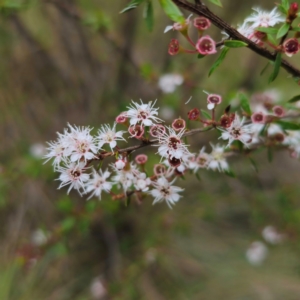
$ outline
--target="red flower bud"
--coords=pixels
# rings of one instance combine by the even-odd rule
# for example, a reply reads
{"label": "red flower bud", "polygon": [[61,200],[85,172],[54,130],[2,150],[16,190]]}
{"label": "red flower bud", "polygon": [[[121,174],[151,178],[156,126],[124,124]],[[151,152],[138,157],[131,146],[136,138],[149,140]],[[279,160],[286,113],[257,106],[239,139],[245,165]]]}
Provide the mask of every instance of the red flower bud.
{"label": "red flower bud", "polygon": [[300,46],[298,40],[295,38],[291,38],[287,40],[286,40],[283,45],[283,49],[284,51],[287,56],[291,56],[295,54],[300,50]]}
{"label": "red flower bud", "polygon": [[179,41],[176,39],[171,39],[171,42],[169,44],[168,53],[171,55],[175,55],[179,53],[180,48]]}
{"label": "red flower bud", "polygon": [[172,122],[172,127],[175,131],[179,131],[184,128],[186,127],[186,123],[185,120],[184,120],[180,118],[176,119]]}
{"label": "red flower bud", "polygon": [[200,113],[199,109],[195,108],[191,110],[188,112],[188,119],[191,120],[198,120],[199,118]]}

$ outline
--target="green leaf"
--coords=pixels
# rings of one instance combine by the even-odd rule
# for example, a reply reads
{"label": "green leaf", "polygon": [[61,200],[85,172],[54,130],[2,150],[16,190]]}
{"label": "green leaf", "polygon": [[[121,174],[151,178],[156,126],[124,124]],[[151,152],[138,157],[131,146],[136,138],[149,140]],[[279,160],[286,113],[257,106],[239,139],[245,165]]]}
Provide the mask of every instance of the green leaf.
{"label": "green leaf", "polygon": [[293,31],[300,32],[300,27],[295,27],[290,30]]}
{"label": "green leaf", "polygon": [[259,27],[255,29],[255,30],[266,33],[273,34],[277,34],[278,29],[277,28],[265,27]]}
{"label": "green leaf", "polygon": [[270,64],[270,62],[268,62],[265,67],[264,67],[260,73],[260,76],[264,74],[265,70],[266,71]]}
{"label": "green leaf", "polygon": [[278,120],[280,121],[275,122],[279,125],[280,125],[283,130],[299,130],[300,128],[300,124],[284,121]]}
{"label": "green leaf", "polygon": [[212,118],[210,114],[206,111],[201,109],[201,112],[205,118],[210,120]]}
{"label": "green leaf", "polygon": [[248,44],[242,41],[236,40],[226,40],[225,42],[224,40],[224,45],[227,47],[232,48],[236,48],[248,46]]}
{"label": "green leaf", "polygon": [[247,98],[245,94],[241,93],[239,93],[239,97],[242,109],[249,115],[253,114],[251,112],[251,111],[248,98]]}
{"label": "green leaf", "polygon": [[277,33],[276,38],[278,39],[282,37],[287,33],[288,33],[288,32],[290,28],[290,24],[286,23],[284,23],[279,29]]}
{"label": "green leaf", "polygon": [[144,11],[144,17],[149,31],[152,31],[154,22],[153,12],[153,8],[152,1],[150,0],[151,1],[147,1]]}
{"label": "green leaf", "polygon": [[163,9],[166,14],[171,20],[175,22],[184,23],[185,21],[185,17],[184,19],[183,15],[176,5],[170,0],[159,0],[160,3]]}
{"label": "green leaf", "polygon": [[137,8],[141,3],[145,1],[146,0],[132,0],[121,12],[120,10],[120,14],[127,12],[130,10]]}
{"label": "green leaf", "polygon": [[288,101],[289,103],[298,102],[296,101],[300,100],[300,95],[296,95],[298,96],[295,96]]}
{"label": "green leaf", "polygon": [[230,48],[229,48],[225,46],[224,46],[218,58],[213,65],[209,71],[208,77],[209,76],[217,69],[217,68],[222,62],[225,58]]}
{"label": "green leaf", "polygon": [[272,34],[267,33],[267,37],[268,41],[274,45],[278,44],[277,43],[276,39],[275,38]]}
{"label": "green leaf", "polygon": [[278,52],[276,56],[276,58],[274,64],[274,68],[272,73],[269,78],[269,83],[273,82],[277,77],[278,76],[281,64],[282,54],[281,52]]}
{"label": "green leaf", "polygon": [[201,179],[198,172],[195,174],[197,179],[199,180],[197,181],[201,181]]}
{"label": "green leaf", "polygon": [[290,6],[289,0],[282,0],[281,4],[282,4],[283,7],[287,12]]}
{"label": "green leaf", "polygon": [[222,7],[222,4],[220,0],[210,0],[208,1],[220,7]]}
{"label": "green leaf", "polygon": [[258,170],[256,162],[250,157],[249,158],[250,162],[256,172],[258,173]]}
{"label": "green leaf", "polygon": [[286,9],[283,5],[279,4],[277,6],[278,10],[284,14],[285,15],[287,15],[288,11],[288,9]]}
{"label": "green leaf", "polygon": [[75,226],[76,222],[75,218],[73,217],[69,217],[62,221],[62,222],[60,227],[63,232],[65,232],[69,231]]}
{"label": "green leaf", "polygon": [[202,59],[203,58],[207,56],[202,54],[200,52],[197,57],[198,59]]}
{"label": "green leaf", "polygon": [[228,169],[229,170],[225,170],[225,172],[224,172],[227,176],[235,178],[236,176],[232,170]]}

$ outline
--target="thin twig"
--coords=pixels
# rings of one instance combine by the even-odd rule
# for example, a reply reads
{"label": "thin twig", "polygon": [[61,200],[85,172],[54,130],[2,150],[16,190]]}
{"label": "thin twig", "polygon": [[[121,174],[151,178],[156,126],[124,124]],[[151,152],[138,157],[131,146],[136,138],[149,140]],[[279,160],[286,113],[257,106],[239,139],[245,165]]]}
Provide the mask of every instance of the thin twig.
{"label": "thin twig", "polygon": [[[248,46],[247,47],[256,53],[268,59],[268,60],[275,61],[276,57],[276,53],[273,53],[266,49],[259,46],[255,43],[244,36],[231,26],[212,12],[209,9],[209,8],[202,4],[195,5],[185,0],[172,0],[177,6],[185,9],[191,12],[200,16],[203,16],[210,20],[214,25],[220,29],[225,31],[231,38],[245,42]],[[295,67],[285,60],[283,58],[281,62],[281,67],[285,69],[289,73],[293,76],[300,77],[300,70]]]}

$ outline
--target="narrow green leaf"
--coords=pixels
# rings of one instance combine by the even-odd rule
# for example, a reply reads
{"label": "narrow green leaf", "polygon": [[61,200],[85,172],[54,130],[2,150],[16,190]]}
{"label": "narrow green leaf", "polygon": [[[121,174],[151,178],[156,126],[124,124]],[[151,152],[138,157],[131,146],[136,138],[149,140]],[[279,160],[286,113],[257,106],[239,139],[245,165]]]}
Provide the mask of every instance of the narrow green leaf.
{"label": "narrow green leaf", "polygon": [[210,114],[206,111],[201,109],[201,112],[205,118],[210,120],[212,118]]}
{"label": "narrow green leaf", "polygon": [[278,52],[276,56],[276,59],[274,63],[274,68],[272,73],[269,78],[269,83],[273,82],[277,77],[278,76],[281,64],[282,54],[281,52]]}
{"label": "narrow green leaf", "polygon": [[278,44],[277,43],[276,39],[275,38],[272,34],[267,33],[267,37],[268,41],[274,45]]}
{"label": "narrow green leaf", "polygon": [[290,30],[293,31],[300,32],[300,27],[295,27]]}
{"label": "narrow green leaf", "polygon": [[184,19],[183,15],[177,6],[170,0],[159,0],[160,3],[163,9],[166,14],[171,20],[175,22],[184,23],[185,21],[185,17]]}
{"label": "narrow green leaf", "polygon": [[258,173],[258,170],[256,162],[250,157],[249,158],[250,162],[256,172]]}
{"label": "narrow green leaf", "polygon": [[300,128],[300,124],[284,121],[278,120],[280,121],[275,122],[279,125],[280,125],[283,130],[299,130]]}
{"label": "narrow green leaf", "polygon": [[152,1],[150,0],[148,1],[147,2],[144,11],[144,17],[149,31],[152,31],[154,22],[153,9]]}
{"label": "narrow green leaf", "polygon": [[124,13],[130,10],[134,9],[140,5],[141,3],[145,1],[146,0],[132,0],[121,12],[120,10],[120,14]]}
{"label": "narrow green leaf", "polygon": [[225,170],[225,172],[224,172],[227,176],[235,178],[236,176],[234,172],[232,170],[228,169],[229,170]]}
{"label": "narrow green leaf", "polygon": [[197,57],[198,59],[202,59],[203,58],[207,56],[202,54],[200,52]]}
{"label": "narrow green leaf", "polygon": [[260,73],[260,76],[264,74],[265,70],[266,71],[270,64],[270,62],[268,62],[265,67],[264,67]]}
{"label": "narrow green leaf", "polygon": [[251,112],[251,111],[248,98],[247,98],[245,94],[241,93],[239,93],[239,97],[242,109],[249,115],[253,114]]}
{"label": "narrow green leaf", "polygon": [[198,173],[198,172],[195,174],[197,179],[199,180],[197,181],[201,181],[201,179]]}
{"label": "narrow green leaf", "polygon": [[278,29],[277,28],[265,27],[259,27],[255,29],[255,30],[266,33],[273,34],[277,34]]}
{"label": "narrow green leaf", "polygon": [[283,5],[279,4],[277,6],[278,10],[284,14],[285,15],[287,15],[288,11],[288,9],[286,9]]}
{"label": "narrow green leaf", "polygon": [[225,46],[224,46],[218,58],[213,65],[209,71],[208,77],[209,76],[217,69],[217,68],[222,62],[225,58],[230,48],[229,48]]}
{"label": "narrow green leaf", "polygon": [[282,2],[281,2],[283,7],[287,12],[290,6],[289,0],[282,0]]}
{"label": "narrow green leaf", "polygon": [[288,101],[290,103],[296,102],[300,100],[300,95],[296,95],[298,96],[295,96]]}
{"label": "narrow green leaf", "polygon": [[270,147],[268,147],[267,150],[268,161],[270,164],[273,160],[273,149]]}
{"label": "narrow green leaf", "polygon": [[222,4],[220,0],[209,0],[210,2],[220,7],[222,7]]}
{"label": "narrow green leaf", "polygon": [[237,40],[226,40],[225,42],[224,40],[224,45],[227,47],[231,48],[235,48],[244,47],[248,45],[247,43]]}
{"label": "narrow green leaf", "polygon": [[278,39],[282,37],[287,33],[288,33],[290,26],[290,24],[286,23],[284,23],[279,29],[277,33],[276,38]]}

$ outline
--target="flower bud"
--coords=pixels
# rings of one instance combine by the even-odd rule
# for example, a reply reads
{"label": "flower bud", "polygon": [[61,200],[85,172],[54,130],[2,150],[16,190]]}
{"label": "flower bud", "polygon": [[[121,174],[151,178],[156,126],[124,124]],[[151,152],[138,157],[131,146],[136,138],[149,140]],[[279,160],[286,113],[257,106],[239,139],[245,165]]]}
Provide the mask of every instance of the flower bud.
{"label": "flower bud", "polygon": [[195,108],[191,110],[188,112],[188,119],[190,120],[194,120],[194,121],[199,119],[200,112],[199,109]]}
{"label": "flower bud", "polygon": [[156,164],[155,163],[154,168],[153,170],[155,175],[157,176],[164,175],[166,173],[166,169],[165,165],[161,164]]}
{"label": "flower bud", "polygon": [[291,38],[287,40],[286,40],[283,45],[283,49],[286,55],[290,57],[295,54],[300,50],[300,46],[298,40],[295,38]]}
{"label": "flower bud", "polygon": [[133,125],[128,128],[128,131],[132,137],[135,137],[137,139],[142,139],[144,134],[144,127],[140,125]]}
{"label": "flower bud", "polygon": [[180,118],[176,119],[172,122],[172,127],[175,131],[179,131],[184,128],[186,127],[186,123],[185,120],[184,120]]}
{"label": "flower bud", "polygon": [[143,154],[139,154],[141,155],[137,155],[135,158],[135,162],[140,165],[144,165],[147,161],[148,159],[147,155]]}
{"label": "flower bud", "polygon": [[276,116],[281,117],[282,117],[286,114],[285,113],[284,109],[280,106],[274,106],[273,108],[273,112]]}
{"label": "flower bud", "polygon": [[127,116],[126,112],[122,112],[121,114],[117,116],[115,120],[117,122],[115,123],[123,124],[127,122]]}
{"label": "flower bud", "polygon": [[252,123],[257,123],[262,124],[266,123],[266,116],[261,112],[256,112],[258,113],[253,113],[251,117]]}
{"label": "flower bud", "polygon": [[220,121],[221,126],[225,128],[229,128],[230,127],[232,123],[235,118],[235,114],[233,112],[232,114],[228,115],[230,114],[225,114],[221,116]]}
{"label": "flower bud", "polygon": [[289,10],[288,11],[288,18],[287,18],[290,22],[290,23],[295,19],[297,18],[298,14],[298,3],[294,2],[295,3],[291,3],[290,6]]}
{"label": "flower bud", "polygon": [[151,136],[156,138],[159,137],[164,134],[166,130],[164,126],[160,124],[156,124],[156,125],[151,126],[150,131],[149,131]]}
{"label": "flower bud", "polygon": [[193,23],[194,27],[201,31],[203,31],[209,28],[211,24],[210,20],[206,19],[208,18],[202,17],[198,17],[194,19]]}
{"label": "flower bud", "polygon": [[171,39],[171,40],[170,44],[169,42],[168,53],[173,56],[174,55],[178,54],[180,50],[180,48],[179,41],[176,39]]}
{"label": "flower bud", "polygon": [[196,46],[195,46],[198,52],[203,55],[208,55],[213,54],[217,52],[216,49],[216,45],[215,41],[209,36],[207,35],[202,37],[197,41]]}

